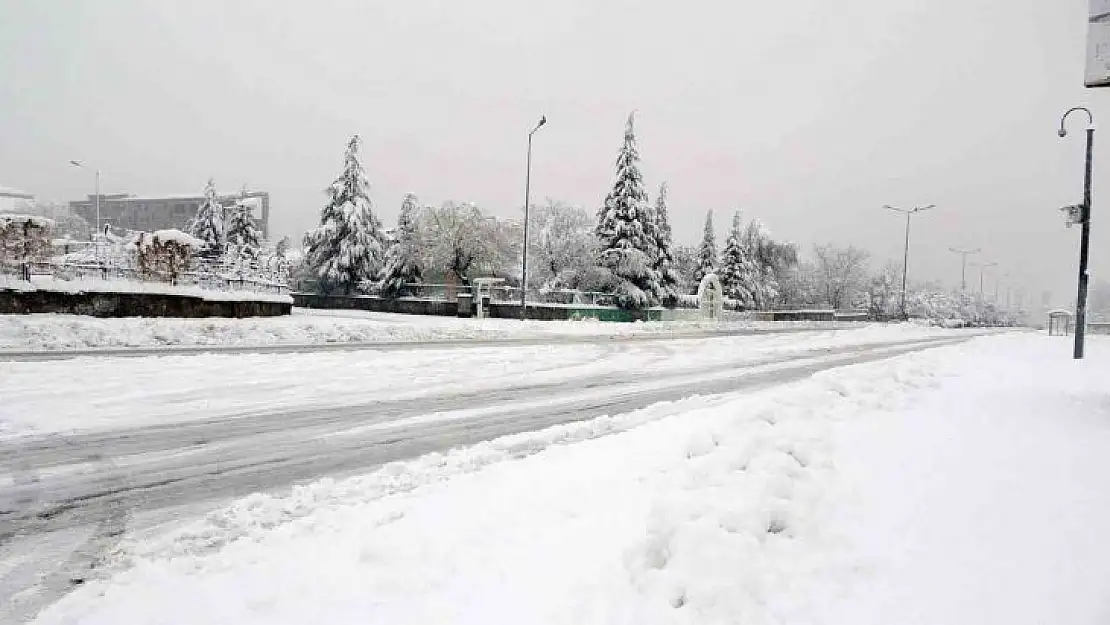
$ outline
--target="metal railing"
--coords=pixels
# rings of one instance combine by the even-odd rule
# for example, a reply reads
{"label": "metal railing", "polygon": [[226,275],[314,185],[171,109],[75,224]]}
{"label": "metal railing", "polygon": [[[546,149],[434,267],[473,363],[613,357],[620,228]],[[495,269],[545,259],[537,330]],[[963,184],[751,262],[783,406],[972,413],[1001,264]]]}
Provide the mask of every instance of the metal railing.
{"label": "metal railing", "polygon": [[[567,289],[539,289],[529,288],[526,298],[528,302],[540,304],[585,305],[611,305],[615,296],[607,293],[571,290]],[[474,288],[461,284],[414,283],[405,285],[405,297],[446,301],[456,301],[459,294],[472,293]],[[495,285],[490,287],[491,301],[497,303],[518,303],[520,299],[520,287]],[[362,289],[366,294],[377,295],[381,291],[375,286]]]}
{"label": "metal railing", "polygon": [[162,276],[141,272],[129,263],[61,262],[37,261],[0,261],[0,275],[13,276],[20,280],[30,281],[36,276],[45,276],[59,281],[90,280],[112,281],[118,280],[179,286],[195,286],[203,289],[217,291],[243,291],[288,294],[289,288],[280,272],[276,271],[235,269],[213,263],[198,263],[191,269],[172,276]]}

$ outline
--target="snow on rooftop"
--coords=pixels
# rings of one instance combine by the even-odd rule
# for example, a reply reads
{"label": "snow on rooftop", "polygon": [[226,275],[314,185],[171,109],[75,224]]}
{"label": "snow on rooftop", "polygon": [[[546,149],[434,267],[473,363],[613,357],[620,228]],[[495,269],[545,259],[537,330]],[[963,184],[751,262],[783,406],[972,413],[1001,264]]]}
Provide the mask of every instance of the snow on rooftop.
{"label": "snow on rooftop", "polygon": [[174,229],[165,229],[156,231],[152,233],[154,239],[164,242],[172,241],[184,246],[200,249],[204,246],[204,241],[184,232]]}

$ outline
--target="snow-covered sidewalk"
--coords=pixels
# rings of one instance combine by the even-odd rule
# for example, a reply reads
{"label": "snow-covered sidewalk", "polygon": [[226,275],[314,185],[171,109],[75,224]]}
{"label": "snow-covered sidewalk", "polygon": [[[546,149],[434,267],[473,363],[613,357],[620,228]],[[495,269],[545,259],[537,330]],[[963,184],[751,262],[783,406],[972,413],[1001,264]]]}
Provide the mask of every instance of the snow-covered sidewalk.
{"label": "snow-covered sidewalk", "polygon": [[765,329],[778,327],[815,328],[850,327],[863,324],[839,324],[832,322],[798,322],[794,323],[740,322],[722,324],[697,322],[614,323],[589,320],[570,322],[528,321],[493,319],[475,319],[334,310],[298,309],[289,317],[234,319],[123,318],[105,319],[75,315],[40,314],[28,315],[0,315],[0,350],[53,350],[138,347],[300,345],[332,343],[455,340],[460,339],[521,339],[578,336],[612,337],[650,335],[688,334],[711,330]]}
{"label": "snow-covered sidewalk", "polygon": [[[1105,623],[1110,579],[1110,543],[1100,535],[1110,522],[1110,398],[1110,341],[1092,340],[1087,361],[1072,363],[1066,341],[1031,334],[982,337],[969,343],[821,373],[812,379],[750,395],[690,399],[638,413],[565,426],[391,465],[365,477],[300,486],[287,496],[254,496],[170,533],[124,540],[111,579],[89,582],[40,615],[39,623],[533,623]],[[581,430],[621,432],[581,441]]]}

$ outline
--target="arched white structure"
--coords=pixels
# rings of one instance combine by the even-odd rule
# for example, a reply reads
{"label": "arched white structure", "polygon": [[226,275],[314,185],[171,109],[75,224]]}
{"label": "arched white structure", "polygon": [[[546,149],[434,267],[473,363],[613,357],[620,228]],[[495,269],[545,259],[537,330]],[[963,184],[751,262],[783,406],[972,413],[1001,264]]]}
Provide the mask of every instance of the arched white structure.
{"label": "arched white structure", "polygon": [[701,281],[698,289],[699,309],[704,319],[717,320],[721,318],[723,310],[723,290],[717,274],[711,273],[705,275]]}

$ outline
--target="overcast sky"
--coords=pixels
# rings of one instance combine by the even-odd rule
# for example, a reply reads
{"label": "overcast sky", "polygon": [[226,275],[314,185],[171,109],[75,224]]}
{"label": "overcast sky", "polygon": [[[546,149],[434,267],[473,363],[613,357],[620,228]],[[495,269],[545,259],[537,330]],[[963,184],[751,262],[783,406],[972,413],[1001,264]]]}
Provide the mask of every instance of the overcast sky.
{"label": "overcast sky", "polygon": [[[959,282],[959,261],[949,246],[982,246],[986,258],[1027,285],[1034,299],[1049,288],[1060,305],[1074,298],[1078,228],[1066,229],[1056,207],[1081,200],[1083,123],[1075,117],[1068,140],[1055,135],[1059,116],[1067,107],[1086,103],[1110,129],[1110,90],[1083,89],[1087,0],[813,0],[769,1],[505,0],[300,2],[213,0],[0,0],[0,183],[63,201],[91,193],[92,177],[65,162],[81,158],[103,169],[104,190],[147,194],[200,191],[209,175],[227,192],[247,185],[272,192],[272,232],[298,236],[318,218],[323,188],[337,175],[346,138],[361,133],[374,203],[387,224],[394,222],[404,192],[413,191],[426,203],[467,199],[502,217],[517,214],[522,203],[526,133],[543,112],[550,122],[535,138],[533,198],[553,197],[595,209],[609,189],[625,116],[636,108],[645,176],[653,195],[660,181],[669,181],[673,225],[679,242],[696,243],[706,210],[715,210],[720,233],[736,208],[765,222],[774,234],[804,247],[829,240],[868,248],[879,261],[901,257],[904,221],[880,207],[935,203],[937,209],[914,220],[911,278]],[[1092,265],[1094,279],[1110,277],[1110,181],[1102,173],[1110,155],[1109,133],[1096,146]]]}

